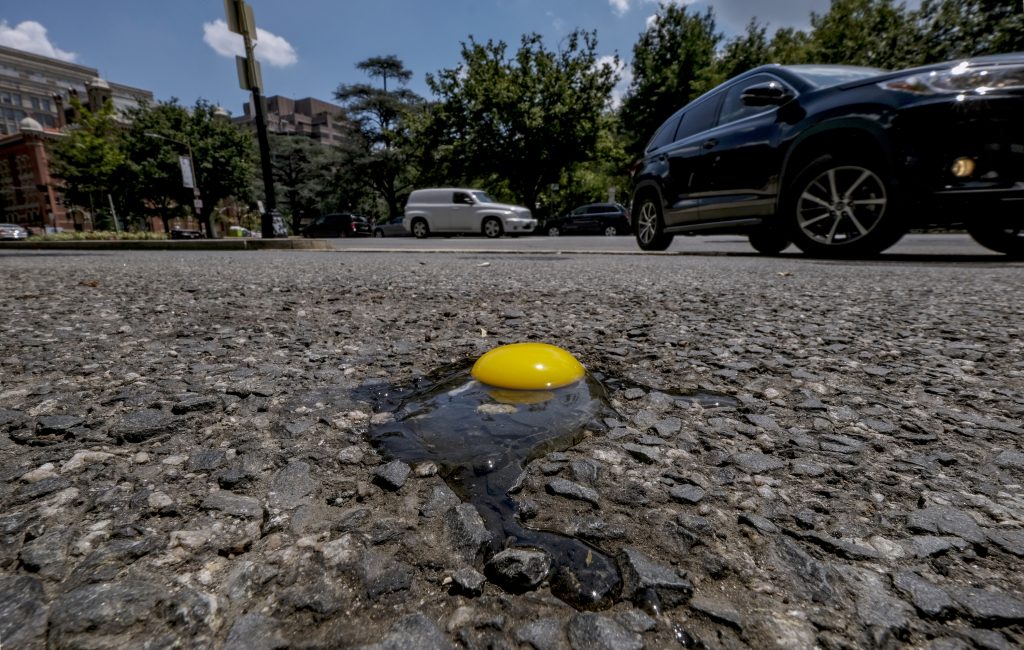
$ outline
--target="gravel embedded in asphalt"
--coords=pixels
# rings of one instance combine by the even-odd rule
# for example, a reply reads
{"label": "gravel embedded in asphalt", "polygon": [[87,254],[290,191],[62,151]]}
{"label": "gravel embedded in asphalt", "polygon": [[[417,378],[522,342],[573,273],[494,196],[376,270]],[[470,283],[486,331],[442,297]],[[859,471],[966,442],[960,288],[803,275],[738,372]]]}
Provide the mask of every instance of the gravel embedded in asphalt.
{"label": "gravel embedded in asphalt", "polygon": [[[861,647],[877,645],[1024,646],[1024,441],[1024,265],[1000,261],[954,264],[940,260],[832,262],[795,258],[468,253],[232,252],[2,252],[0,262],[0,640],[14,648],[179,645],[187,647],[670,647],[686,639],[712,647]],[[365,432],[391,415],[375,411],[371,395],[473,359],[497,344],[539,340],[566,347],[606,384],[613,411],[572,448],[551,450],[530,462],[513,490],[525,526],[579,537],[617,560],[630,592],[604,612],[579,613],[552,595],[538,551],[515,551],[510,570],[485,572],[492,538],[478,513],[445,484],[446,467],[393,462],[368,444]],[[728,395],[736,404],[707,409],[687,398],[696,392]]]}

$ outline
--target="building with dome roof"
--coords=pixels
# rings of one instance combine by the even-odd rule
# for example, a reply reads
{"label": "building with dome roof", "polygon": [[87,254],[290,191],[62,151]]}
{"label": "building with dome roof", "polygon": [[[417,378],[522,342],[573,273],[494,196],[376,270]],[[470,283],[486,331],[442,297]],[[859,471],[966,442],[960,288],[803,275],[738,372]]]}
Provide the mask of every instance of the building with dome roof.
{"label": "building with dome roof", "polygon": [[144,103],[155,103],[152,92],[103,79],[96,68],[75,64],[11,48],[0,46],[0,221],[17,223],[38,232],[47,228],[90,229],[91,225],[83,213],[72,214],[61,202],[58,190],[50,176],[45,142],[60,137],[60,129],[76,119],[70,100],[74,95],[90,110],[96,110],[108,100],[112,102],[117,113]]}

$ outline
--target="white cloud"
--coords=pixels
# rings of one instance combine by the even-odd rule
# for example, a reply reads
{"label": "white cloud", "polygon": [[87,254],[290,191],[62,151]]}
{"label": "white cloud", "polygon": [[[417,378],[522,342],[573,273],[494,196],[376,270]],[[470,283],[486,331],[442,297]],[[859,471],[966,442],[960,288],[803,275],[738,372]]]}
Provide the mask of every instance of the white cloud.
{"label": "white cloud", "polygon": [[620,79],[612,91],[612,107],[617,108],[621,105],[622,99],[626,92],[632,80],[632,69],[614,55],[604,55],[597,58],[596,65],[599,67],[606,65],[611,66],[618,75]]}
{"label": "white cloud", "polygon": [[6,21],[0,21],[0,45],[73,63],[77,58],[77,54],[56,48],[49,40],[46,28],[37,21],[25,21],[12,28]]}
{"label": "white cloud", "polygon": [[[285,67],[295,64],[298,60],[297,53],[291,44],[284,38],[257,27],[257,40],[255,44],[255,53],[258,60],[274,67]],[[244,46],[242,36],[229,31],[226,21],[218,19],[211,23],[203,23],[203,29],[204,33],[203,40],[218,54],[225,57],[244,56]]]}
{"label": "white cloud", "polygon": [[611,6],[614,13],[619,16],[622,16],[629,11],[630,7],[630,0],[609,0],[609,5]]}

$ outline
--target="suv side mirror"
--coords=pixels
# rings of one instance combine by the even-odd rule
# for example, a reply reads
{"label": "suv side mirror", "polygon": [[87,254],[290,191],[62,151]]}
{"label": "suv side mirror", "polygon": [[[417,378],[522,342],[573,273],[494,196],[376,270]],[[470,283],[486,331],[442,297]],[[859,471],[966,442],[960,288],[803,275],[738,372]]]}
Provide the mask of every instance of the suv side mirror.
{"label": "suv side mirror", "polygon": [[753,107],[772,106],[779,106],[788,102],[794,97],[793,93],[779,82],[771,81],[757,84],[744,88],[741,94],[741,101],[744,105]]}

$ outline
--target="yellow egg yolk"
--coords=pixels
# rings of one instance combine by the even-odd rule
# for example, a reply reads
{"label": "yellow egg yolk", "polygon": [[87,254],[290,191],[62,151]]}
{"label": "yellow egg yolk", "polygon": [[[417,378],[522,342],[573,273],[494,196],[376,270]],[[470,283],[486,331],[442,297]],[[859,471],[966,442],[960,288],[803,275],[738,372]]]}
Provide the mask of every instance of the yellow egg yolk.
{"label": "yellow egg yolk", "polygon": [[471,373],[474,378],[481,383],[500,388],[519,390],[539,390],[559,388],[574,383],[584,376],[585,370],[578,360],[568,351],[553,345],[542,343],[518,343],[501,346],[491,350],[480,357],[473,366]]}

